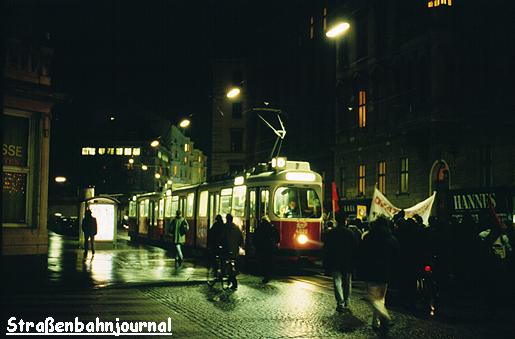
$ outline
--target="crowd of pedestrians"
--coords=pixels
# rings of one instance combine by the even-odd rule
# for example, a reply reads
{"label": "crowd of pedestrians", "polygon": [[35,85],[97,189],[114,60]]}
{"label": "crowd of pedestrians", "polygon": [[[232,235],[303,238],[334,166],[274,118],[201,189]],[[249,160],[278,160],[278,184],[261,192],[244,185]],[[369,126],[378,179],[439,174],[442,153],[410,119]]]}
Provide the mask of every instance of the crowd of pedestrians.
{"label": "crowd of pedestrians", "polygon": [[391,324],[391,318],[385,306],[385,299],[388,286],[394,285],[399,291],[402,304],[409,310],[416,311],[419,305],[420,297],[417,284],[424,270],[431,270],[440,289],[454,295],[456,291],[474,292],[474,286],[480,286],[489,293],[480,293],[484,299],[480,301],[495,306],[498,302],[506,303],[508,297],[513,297],[515,262],[512,249],[515,231],[512,225],[508,226],[490,213],[484,213],[476,223],[471,215],[464,215],[461,220],[440,220],[435,217],[429,218],[429,225],[424,224],[422,218],[416,215],[409,219],[402,210],[391,219],[381,217],[370,223],[358,219],[349,221],[343,212],[337,213],[324,232],[324,266],[327,274],[333,276],[333,281],[337,312],[350,312],[352,281],[353,274],[366,283],[368,300],[373,310],[372,327],[386,330]]}

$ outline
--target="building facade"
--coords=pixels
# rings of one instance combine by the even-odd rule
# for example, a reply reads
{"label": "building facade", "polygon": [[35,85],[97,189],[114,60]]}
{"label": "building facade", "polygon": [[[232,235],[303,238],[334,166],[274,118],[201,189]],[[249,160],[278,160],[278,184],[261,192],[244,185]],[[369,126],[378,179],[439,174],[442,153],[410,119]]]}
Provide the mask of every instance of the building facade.
{"label": "building facade", "polygon": [[[455,192],[487,192],[492,197],[508,190],[505,204],[513,211],[513,189],[515,185],[515,144],[513,135],[514,117],[513,83],[508,74],[514,74],[515,46],[507,41],[512,41],[513,23],[511,10],[504,11],[501,2],[495,1],[485,6],[480,3],[448,1],[408,1],[399,0],[387,2],[357,1],[336,1],[333,8],[334,19],[345,18],[352,27],[339,42],[337,78],[336,144],[334,155],[335,177],[343,200],[369,203],[376,186],[395,205],[402,208],[409,207],[437,192],[433,213],[446,217],[455,210],[452,201]],[[505,216],[511,220],[513,213],[508,211]]]}
{"label": "building facade", "polygon": [[47,219],[49,151],[51,112],[55,99],[51,89],[50,64],[53,51],[42,43],[14,38],[7,38],[3,68],[4,76],[2,127],[3,131],[2,146],[3,172],[2,207],[2,255],[45,255],[48,251]]}

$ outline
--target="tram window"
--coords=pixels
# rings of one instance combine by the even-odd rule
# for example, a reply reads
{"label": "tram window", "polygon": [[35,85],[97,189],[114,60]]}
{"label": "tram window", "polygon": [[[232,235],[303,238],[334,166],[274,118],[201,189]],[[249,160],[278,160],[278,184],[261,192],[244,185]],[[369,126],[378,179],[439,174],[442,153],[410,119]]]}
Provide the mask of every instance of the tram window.
{"label": "tram window", "polygon": [[262,189],[261,192],[261,197],[260,212],[260,216],[267,215],[268,213],[268,208],[270,199],[269,198],[269,190],[267,189]]}
{"label": "tram window", "polygon": [[187,196],[186,216],[187,217],[193,217],[194,198],[194,193],[189,193]]}
{"label": "tram window", "polygon": [[166,196],[165,211],[165,217],[172,217],[172,198],[173,197],[169,196],[167,198]]}
{"label": "tram window", "polygon": [[203,191],[200,193],[199,200],[199,217],[205,217],[207,216],[208,198],[208,191]]}
{"label": "tram window", "polygon": [[177,196],[173,196],[172,198],[171,211],[173,217],[178,209],[179,211],[179,197]]}
{"label": "tram window", "polygon": [[238,186],[233,189],[232,209],[232,215],[235,217],[243,217],[245,214],[245,204],[246,190],[246,186]]}
{"label": "tram window", "polygon": [[296,187],[279,187],[274,194],[274,212],[277,216],[285,218],[319,218],[321,215],[321,205],[320,200],[317,194],[313,189]]}
{"label": "tram window", "polygon": [[160,199],[159,202],[158,218],[162,219],[164,215],[164,211],[165,203],[164,199]]}
{"label": "tram window", "polygon": [[227,214],[231,213],[232,188],[226,188],[228,189],[223,189],[221,192],[219,213],[223,215],[224,216]]}
{"label": "tram window", "polygon": [[136,212],[137,206],[136,202],[132,201],[129,201],[129,217],[136,217]]}
{"label": "tram window", "polygon": [[140,202],[140,216],[143,217],[148,217],[149,213],[149,201],[150,200],[146,199]]}

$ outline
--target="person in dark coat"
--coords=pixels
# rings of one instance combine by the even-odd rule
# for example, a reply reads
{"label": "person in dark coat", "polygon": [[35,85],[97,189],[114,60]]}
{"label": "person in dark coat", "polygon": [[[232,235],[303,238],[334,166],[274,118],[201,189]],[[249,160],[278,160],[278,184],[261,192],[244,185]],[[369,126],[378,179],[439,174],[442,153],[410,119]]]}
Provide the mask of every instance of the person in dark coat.
{"label": "person in dark coat", "polygon": [[256,251],[256,254],[259,260],[263,276],[262,283],[265,284],[269,282],[274,266],[274,258],[277,248],[279,240],[279,233],[274,224],[272,224],[267,216],[263,216],[254,234],[254,243]]}
{"label": "person in dark coat", "polygon": [[372,326],[375,329],[381,328],[386,330],[388,328],[391,318],[385,306],[385,298],[388,284],[391,279],[393,268],[398,252],[399,245],[396,239],[391,233],[389,222],[387,219],[381,216],[370,224],[370,231],[364,235],[360,248],[361,258],[360,268],[361,276],[366,283],[367,288],[368,300],[373,310]]}
{"label": "person in dark coat", "polygon": [[91,251],[93,256],[95,254],[94,245],[94,238],[97,233],[97,219],[92,216],[92,212],[89,208],[85,211],[85,215],[82,222],[82,230],[84,234],[84,258],[86,258],[88,254],[89,246],[89,241],[91,244]]}
{"label": "person in dark coat", "polygon": [[[222,246],[226,256],[236,262],[239,256],[239,249],[244,246],[244,241],[242,232],[238,226],[233,223],[233,216],[230,214],[226,214],[226,221],[222,238]],[[238,286],[238,283],[236,277],[236,272],[232,272],[231,276],[229,278],[231,285],[231,289],[236,290]]]}
{"label": "person in dark coat", "polygon": [[186,235],[189,229],[189,226],[186,220],[181,215],[181,211],[177,209],[175,218],[171,220],[168,226],[167,233],[171,237],[173,246],[175,251],[175,261],[174,265],[176,269],[182,267],[183,262],[184,258],[182,251],[182,247],[186,241]]}
{"label": "person in dark coat", "polygon": [[325,236],[324,251],[324,264],[326,271],[332,273],[334,292],[337,306],[336,311],[341,312],[350,311],[350,296],[352,288],[352,274],[355,267],[355,261],[357,257],[357,253],[359,241],[358,237],[353,231],[349,230],[346,224],[346,216],[342,211],[335,215],[336,221],[336,227],[329,231]]}
{"label": "person in dark coat", "polygon": [[219,253],[220,249],[220,246],[222,246],[222,238],[224,229],[224,225],[223,221],[222,216],[218,214],[215,218],[215,221],[211,227],[208,231],[207,237],[208,257],[209,263],[211,267],[216,270],[217,265],[216,261],[216,257]]}

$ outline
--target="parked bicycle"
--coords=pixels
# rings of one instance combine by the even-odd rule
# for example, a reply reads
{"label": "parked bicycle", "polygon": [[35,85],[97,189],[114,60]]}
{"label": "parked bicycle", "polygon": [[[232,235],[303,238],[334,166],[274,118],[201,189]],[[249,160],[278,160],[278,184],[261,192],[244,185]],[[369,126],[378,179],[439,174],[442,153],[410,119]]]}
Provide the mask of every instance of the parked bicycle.
{"label": "parked bicycle", "polygon": [[225,252],[220,245],[219,248],[214,258],[213,265],[208,272],[207,282],[208,286],[213,287],[218,283],[219,283],[222,289],[226,290],[231,288],[231,282],[236,275],[235,260],[231,259],[232,253],[230,252]]}

